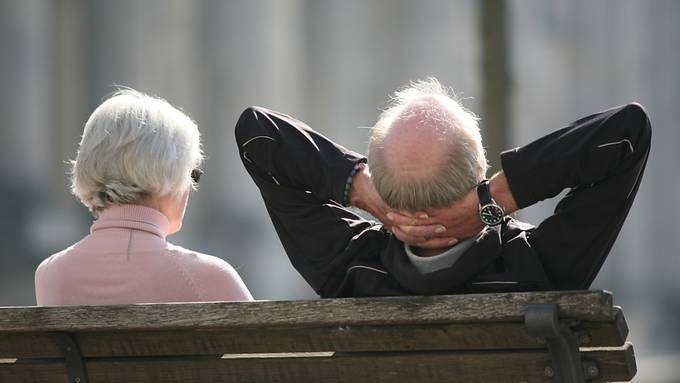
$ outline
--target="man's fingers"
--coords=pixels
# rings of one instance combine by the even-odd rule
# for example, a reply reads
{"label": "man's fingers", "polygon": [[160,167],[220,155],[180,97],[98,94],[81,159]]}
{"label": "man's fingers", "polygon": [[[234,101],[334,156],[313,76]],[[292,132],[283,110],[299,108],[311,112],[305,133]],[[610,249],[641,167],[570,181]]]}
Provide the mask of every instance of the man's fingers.
{"label": "man's fingers", "polygon": [[395,225],[412,225],[416,224],[417,220],[417,218],[404,215],[397,213],[392,211],[392,212],[387,213],[387,218]]}
{"label": "man's fingers", "polygon": [[428,239],[435,237],[445,232],[447,230],[444,226],[437,224],[432,224],[430,225],[421,226],[401,225],[397,225],[398,228],[407,235],[414,237],[419,237],[423,238]]}
{"label": "man's fingers", "polygon": [[419,243],[424,242],[425,238],[422,236],[418,237],[409,235],[404,232],[397,227],[395,226],[396,227],[392,227],[392,232],[397,238],[398,239],[403,242],[410,245],[419,245]]}
{"label": "man's fingers", "polygon": [[398,227],[393,227],[392,230],[393,234],[401,241],[405,243],[413,246],[417,246],[422,248],[433,249],[448,247],[455,245],[458,241],[455,237],[436,237],[427,239],[422,236],[412,236],[407,234]]}
{"label": "man's fingers", "polygon": [[389,220],[395,225],[404,226],[431,225],[435,223],[434,219],[431,218],[424,212],[409,213],[405,212],[389,211],[386,215]]}

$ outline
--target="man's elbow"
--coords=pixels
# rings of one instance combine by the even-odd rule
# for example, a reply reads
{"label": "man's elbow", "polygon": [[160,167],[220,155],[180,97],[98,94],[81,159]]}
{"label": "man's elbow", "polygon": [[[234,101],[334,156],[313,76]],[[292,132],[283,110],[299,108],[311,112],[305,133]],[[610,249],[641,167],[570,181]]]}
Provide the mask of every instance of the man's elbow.
{"label": "man's elbow", "polygon": [[639,133],[640,141],[648,141],[649,138],[651,138],[651,126],[649,116],[645,108],[639,103],[632,102],[627,104],[622,108],[622,112],[626,114],[626,119],[632,124]]}
{"label": "man's elbow", "polygon": [[253,106],[250,106],[243,111],[240,116],[236,124],[235,129],[235,136],[237,142],[240,148],[244,142],[249,139],[252,135],[251,131],[258,126],[258,117],[259,112],[257,107]]}

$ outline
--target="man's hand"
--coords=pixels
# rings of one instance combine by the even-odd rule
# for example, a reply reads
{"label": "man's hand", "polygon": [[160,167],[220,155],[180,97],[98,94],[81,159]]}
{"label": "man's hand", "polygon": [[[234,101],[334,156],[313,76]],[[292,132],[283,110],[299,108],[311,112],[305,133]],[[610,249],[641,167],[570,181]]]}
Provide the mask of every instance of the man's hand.
{"label": "man's hand", "polygon": [[439,223],[426,224],[415,218],[412,218],[398,214],[389,207],[382,199],[375,189],[371,181],[369,168],[367,164],[356,173],[352,181],[349,197],[350,201],[350,205],[361,209],[368,212],[381,222],[396,235],[401,240],[407,243],[416,245],[426,241],[427,248],[440,248],[450,246],[451,242],[455,243],[456,239],[452,237],[442,236],[426,238],[424,236],[416,237],[411,237],[407,235],[401,235],[410,241],[405,241],[397,234],[395,224],[391,217],[395,217],[404,225],[418,225],[416,230],[423,230],[429,233],[442,233],[447,229]]}
{"label": "man's hand", "polygon": [[[439,248],[454,245],[457,241],[442,243],[441,238],[453,238],[461,240],[474,236],[482,230],[484,226],[478,217],[478,201],[476,190],[473,190],[462,199],[447,207],[414,213],[400,212],[398,214],[390,213],[389,217],[394,223],[393,232],[398,239],[408,244],[424,248]],[[432,230],[432,225],[440,225],[439,230]]]}
{"label": "man's hand", "polygon": [[389,227],[387,214],[390,210],[388,205],[380,198],[371,181],[368,164],[364,164],[362,168],[357,171],[352,180],[349,196],[350,205],[361,209],[368,212],[383,223]]}
{"label": "man's hand", "polygon": [[[480,221],[478,212],[479,204],[476,188],[470,191],[463,199],[454,203],[448,207],[413,213],[405,212],[392,212],[388,214],[388,219],[394,224],[393,233],[403,242],[423,248],[433,248],[442,247],[442,238],[454,238],[461,240],[474,236],[484,228],[484,224]],[[510,214],[518,210],[518,208],[503,172],[499,172],[490,179],[491,194],[498,204],[504,208],[506,214]],[[446,230],[432,228],[438,224],[442,225]],[[452,242],[448,246],[456,243]]]}

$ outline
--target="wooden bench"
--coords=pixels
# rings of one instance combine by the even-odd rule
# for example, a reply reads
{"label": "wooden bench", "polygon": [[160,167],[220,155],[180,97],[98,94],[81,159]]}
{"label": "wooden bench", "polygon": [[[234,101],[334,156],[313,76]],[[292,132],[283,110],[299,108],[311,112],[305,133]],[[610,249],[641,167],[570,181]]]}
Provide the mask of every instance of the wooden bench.
{"label": "wooden bench", "polygon": [[91,382],[351,382],[591,382],[631,380],[636,372],[632,346],[625,342],[628,330],[621,309],[612,305],[612,294],[602,291],[512,293],[445,296],[333,299],[298,301],[224,302],[62,307],[0,307],[0,382]]}

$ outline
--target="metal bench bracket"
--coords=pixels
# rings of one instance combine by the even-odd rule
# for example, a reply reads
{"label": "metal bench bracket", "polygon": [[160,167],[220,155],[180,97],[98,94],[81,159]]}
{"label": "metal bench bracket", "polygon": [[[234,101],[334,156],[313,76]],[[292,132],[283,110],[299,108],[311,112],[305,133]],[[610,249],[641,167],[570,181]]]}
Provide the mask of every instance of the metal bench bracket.
{"label": "metal bench bracket", "polygon": [[544,339],[548,348],[552,364],[545,367],[544,374],[553,378],[556,383],[585,383],[587,379],[595,378],[599,373],[597,365],[591,361],[581,361],[577,334],[571,328],[575,323],[559,322],[557,305],[551,304],[533,304],[528,306],[525,318],[525,324],[529,335],[540,337]]}
{"label": "metal bench bracket", "polygon": [[55,340],[57,345],[64,354],[69,383],[87,383],[88,381],[83,359],[77,344],[73,338],[69,333],[59,332],[54,332],[49,335]]}

